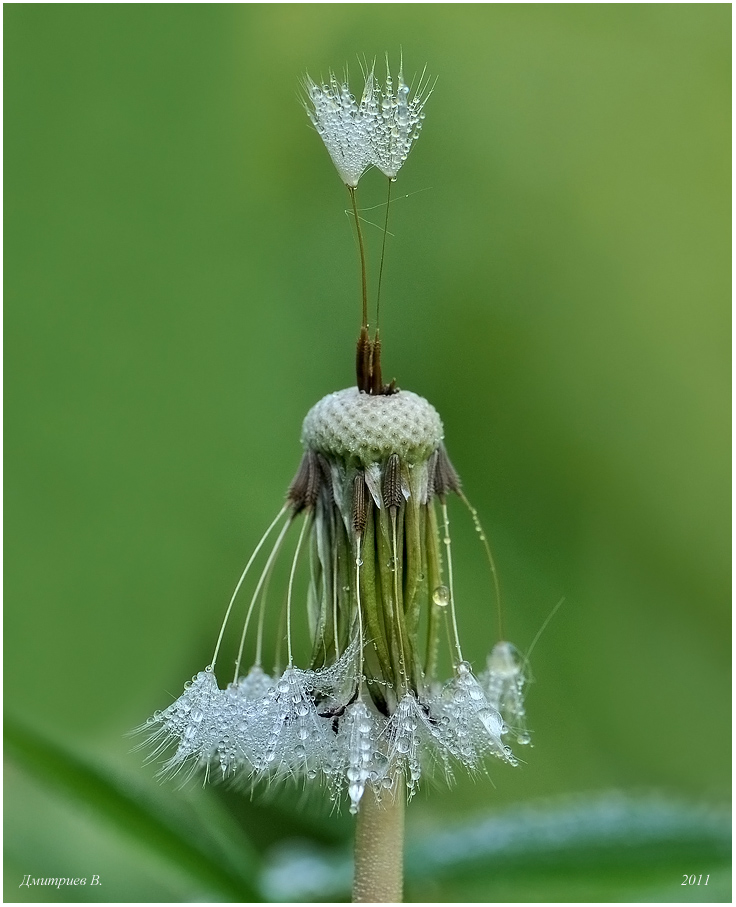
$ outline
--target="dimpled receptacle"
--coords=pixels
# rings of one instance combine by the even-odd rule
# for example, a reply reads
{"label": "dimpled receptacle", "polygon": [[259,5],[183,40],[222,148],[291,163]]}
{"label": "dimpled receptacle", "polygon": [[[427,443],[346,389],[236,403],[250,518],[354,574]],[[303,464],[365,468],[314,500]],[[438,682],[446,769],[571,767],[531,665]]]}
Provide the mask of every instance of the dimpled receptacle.
{"label": "dimpled receptacle", "polygon": [[438,413],[428,401],[412,392],[403,390],[391,395],[368,395],[353,387],[329,394],[312,407],[304,420],[301,439],[305,448],[365,467],[384,460],[394,453],[398,454],[405,463],[425,462],[443,441],[443,427]]}

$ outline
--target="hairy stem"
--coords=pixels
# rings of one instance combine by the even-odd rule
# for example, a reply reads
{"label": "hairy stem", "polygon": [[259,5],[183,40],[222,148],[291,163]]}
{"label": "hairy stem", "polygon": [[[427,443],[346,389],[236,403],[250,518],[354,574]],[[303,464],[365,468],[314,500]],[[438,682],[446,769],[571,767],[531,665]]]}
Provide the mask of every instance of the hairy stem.
{"label": "hairy stem", "polygon": [[370,787],[366,789],[361,801],[357,819],[355,845],[355,865],[353,889],[353,902],[374,903],[398,903],[402,901],[404,820],[405,803],[402,790],[393,796],[386,792],[379,803]]}

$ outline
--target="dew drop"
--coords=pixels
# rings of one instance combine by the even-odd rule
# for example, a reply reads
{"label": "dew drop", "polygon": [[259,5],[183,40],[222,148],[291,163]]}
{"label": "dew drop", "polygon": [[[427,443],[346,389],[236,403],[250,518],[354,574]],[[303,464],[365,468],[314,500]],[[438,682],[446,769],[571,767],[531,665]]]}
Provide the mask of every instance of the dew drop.
{"label": "dew drop", "polygon": [[446,607],[449,603],[450,599],[450,595],[448,587],[444,585],[439,585],[434,591],[432,596],[435,604],[439,607]]}
{"label": "dew drop", "polygon": [[521,745],[527,745],[531,743],[531,736],[527,733],[522,733],[517,736],[517,742]]}

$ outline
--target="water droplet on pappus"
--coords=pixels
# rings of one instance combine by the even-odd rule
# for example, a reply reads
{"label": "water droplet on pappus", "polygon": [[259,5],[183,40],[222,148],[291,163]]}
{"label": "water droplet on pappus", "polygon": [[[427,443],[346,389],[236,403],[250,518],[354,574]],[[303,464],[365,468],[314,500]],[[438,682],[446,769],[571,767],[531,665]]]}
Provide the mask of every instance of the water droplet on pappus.
{"label": "water droplet on pappus", "polygon": [[433,592],[432,598],[435,604],[439,607],[445,607],[449,604],[450,598],[450,593],[448,587],[440,584]]}

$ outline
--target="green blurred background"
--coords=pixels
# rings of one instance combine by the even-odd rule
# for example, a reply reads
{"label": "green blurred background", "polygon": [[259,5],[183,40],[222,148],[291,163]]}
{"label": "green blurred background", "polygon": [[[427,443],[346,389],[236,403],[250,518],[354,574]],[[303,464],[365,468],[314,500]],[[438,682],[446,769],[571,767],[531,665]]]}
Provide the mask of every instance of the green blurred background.
{"label": "green blurred background", "polygon": [[[534,651],[528,710],[536,741],[519,770],[495,765],[491,776],[419,794],[407,814],[411,841],[546,803],[591,802],[616,790],[633,802],[649,796],[721,820],[730,798],[730,5],[51,5],[5,6],[5,255],[6,471],[5,702],[15,730],[6,767],[6,900],[40,899],[21,878],[100,874],[104,887],[45,892],[47,900],[186,900],[218,890],[193,884],[181,860],[108,813],[93,784],[62,781],[55,746],[150,800],[152,813],[185,803],[200,817],[179,823],[191,840],[211,833],[249,856],[241,871],[253,881],[295,842],[340,860],[349,846],[352,818],[292,792],[247,798],[223,790],[159,788],[123,733],[169,702],[208,660],[228,596],[250,551],[279,507],[299,460],[300,420],[319,397],[352,383],[353,345],[359,323],[357,262],[344,189],[298,101],[299,79],[349,65],[358,91],[358,56],[403,55],[408,75],[424,67],[438,79],[421,136],[398,180],[385,273],[382,326],[385,371],[432,402],[444,418],[448,449],[492,540],[507,602],[507,635],[524,650],[560,597],[566,600]],[[640,866],[624,846],[621,868],[588,853],[542,872],[533,854],[508,865],[483,859],[474,876],[415,872],[407,896],[437,900],[728,900],[731,874],[722,844],[694,841]],[[480,666],[493,640],[492,598],[483,552],[460,505],[452,509],[461,635],[469,659]],[[362,206],[382,204],[385,180],[372,172],[361,181]],[[711,888],[681,888],[682,873],[709,873]],[[374,267],[381,231],[366,227]]]}

